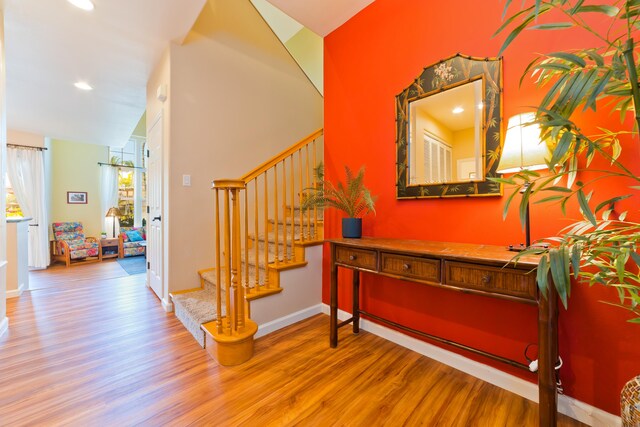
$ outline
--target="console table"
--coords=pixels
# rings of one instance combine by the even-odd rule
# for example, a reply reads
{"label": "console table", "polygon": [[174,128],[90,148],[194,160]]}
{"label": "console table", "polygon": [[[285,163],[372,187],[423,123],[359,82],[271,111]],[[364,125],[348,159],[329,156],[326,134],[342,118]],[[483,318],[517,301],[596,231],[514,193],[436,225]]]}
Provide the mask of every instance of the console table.
{"label": "console table", "polygon": [[[557,297],[554,288],[550,286],[548,298],[544,298],[539,295],[532,269],[537,268],[538,257],[523,257],[516,265],[511,261],[515,253],[499,246],[378,238],[340,239],[330,240],[331,255],[330,322],[330,347],[335,348],[338,343],[338,328],[352,323],[353,333],[358,333],[360,316],[364,315],[377,321],[424,337],[525,369],[527,365],[515,361],[407,327],[366,312],[360,309],[360,272],[366,272],[461,292],[514,301],[538,306],[538,356],[539,418],[540,426],[555,426],[557,413],[557,393],[555,367],[558,356],[557,333]],[[354,270],[352,286],[353,296],[352,317],[340,323],[337,318],[338,306],[338,266]]]}

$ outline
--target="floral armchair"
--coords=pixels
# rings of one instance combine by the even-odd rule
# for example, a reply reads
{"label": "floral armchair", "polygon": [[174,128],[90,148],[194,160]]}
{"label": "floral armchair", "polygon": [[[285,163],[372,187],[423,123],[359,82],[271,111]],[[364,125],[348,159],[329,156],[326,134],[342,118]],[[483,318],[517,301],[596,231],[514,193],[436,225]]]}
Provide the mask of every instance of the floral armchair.
{"label": "floral armchair", "polygon": [[102,253],[100,241],[93,237],[85,237],[83,229],[82,223],[78,222],[59,222],[52,224],[55,245],[53,257],[54,261],[60,261],[65,263],[68,268],[71,264],[71,260],[84,261],[102,261]]}
{"label": "floral armchair", "polygon": [[119,258],[143,255],[146,255],[146,231],[144,227],[120,227],[119,242]]}

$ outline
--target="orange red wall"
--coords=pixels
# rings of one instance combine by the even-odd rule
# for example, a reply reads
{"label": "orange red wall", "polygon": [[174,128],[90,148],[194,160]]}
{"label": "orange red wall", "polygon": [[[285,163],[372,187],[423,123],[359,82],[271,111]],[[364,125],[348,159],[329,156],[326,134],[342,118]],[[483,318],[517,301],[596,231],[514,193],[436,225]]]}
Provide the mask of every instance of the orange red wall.
{"label": "orange red wall", "polygon": [[[491,38],[501,21],[503,3],[466,0],[433,3],[422,0],[378,0],[325,38],[325,173],[328,180],[344,177],[344,164],[355,170],[366,165],[365,183],[377,197],[376,214],[364,218],[364,235],[371,236],[504,245],[525,241],[515,210],[503,222],[502,211],[506,197],[404,200],[395,199],[395,97],[426,67],[458,52],[479,57],[496,56],[505,35]],[[363,309],[405,325],[524,362],[523,353],[526,344],[537,342],[536,307],[440,290],[412,283],[365,275],[362,289]],[[619,414],[619,393],[625,382],[640,373],[639,327],[625,322],[630,316],[623,310],[602,304],[600,300],[616,301],[616,294],[608,289],[576,285],[567,310],[561,309],[559,330],[561,355],[565,362],[561,375],[566,394],[612,413]],[[541,98],[541,92],[528,82],[520,89],[518,83],[522,72],[536,52],[546,52],[583,46],[592,40],[582,33],[526,31],[504,54],[504,125],[509,117],[525,110]],[[569,209],[569,217],[563,217],[556,205],[532,205],[532,237],[536,239],[555,234],[578,217],[576,207]],[[340,214],[332,210],[325,214],[325,237],[340,237]],[[588,130],[596,120],[613,128],[621,126],[614,115],[591,113],[582,120]],[[626,164],[640,164],[638,139],[623,142],[623,151]],[[595,187],[595,198],[603,201],[608,194],[623,194],[622,182]],[[537,380],[532,374],[468,354],[462,354],[532,381]],[[325,246],[323,289],[323,302],[329,302],[329,252]],[[340,292],[340,308],[349,312],[351,297],[346,285]],[[350,281],[350,272],[341,272],[340,281]],[[631,202],[625,207],[637,209]]]}

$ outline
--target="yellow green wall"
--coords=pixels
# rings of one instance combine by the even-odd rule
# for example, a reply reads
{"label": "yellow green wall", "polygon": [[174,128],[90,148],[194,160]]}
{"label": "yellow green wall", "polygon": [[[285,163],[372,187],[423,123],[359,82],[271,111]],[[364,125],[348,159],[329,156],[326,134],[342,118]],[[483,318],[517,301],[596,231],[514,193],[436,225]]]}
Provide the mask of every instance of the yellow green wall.
{"label": "yellow green wall", "polygon": [[312,31],[305,27],[288,40],[285,44],[285,46],[322,95],[324,90],[323,85],[323,39]]}
{"label": "yellow green wall", "polygon": [[[51,209],[50,222],[78,221],[83,223],[86,235],[99,238],[102,230],[100,199],[100,167],[97,163],[107,161],[109,148],[105,146],[57,140],[52,140],[51,147],[51,162],[53,181],[51,185]],[[67,191],[80,191],[88,193],[88,204],[67,204]]]}

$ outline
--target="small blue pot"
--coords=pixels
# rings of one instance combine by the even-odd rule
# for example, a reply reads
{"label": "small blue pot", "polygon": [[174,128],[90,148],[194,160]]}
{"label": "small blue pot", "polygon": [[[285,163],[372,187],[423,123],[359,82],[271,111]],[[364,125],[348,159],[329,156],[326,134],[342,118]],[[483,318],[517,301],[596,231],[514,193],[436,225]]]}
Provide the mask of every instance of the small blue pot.
{"label": "small blue pot", "polygon": [[342,218],[342,234],[343,238],[362,238],[362,218]]}

